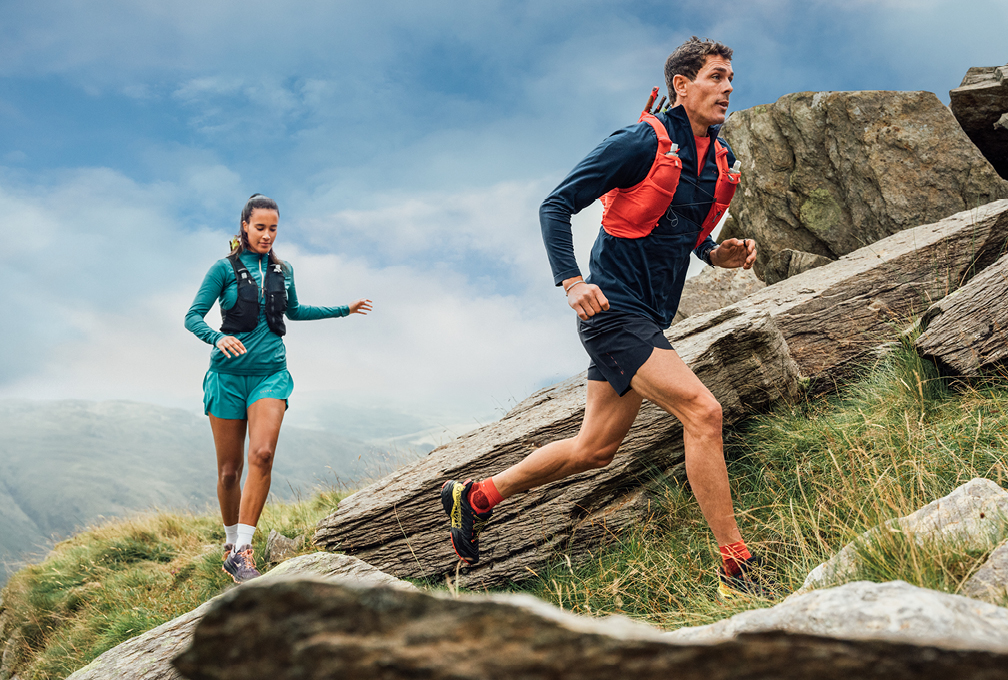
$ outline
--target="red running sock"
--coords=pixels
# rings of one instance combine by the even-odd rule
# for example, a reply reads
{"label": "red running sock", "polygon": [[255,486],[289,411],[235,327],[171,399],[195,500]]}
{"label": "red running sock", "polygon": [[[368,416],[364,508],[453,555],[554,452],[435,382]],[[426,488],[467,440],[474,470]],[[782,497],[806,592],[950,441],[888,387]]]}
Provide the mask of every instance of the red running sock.
{"label": "red running sock", "polygon": [[473,484],[470,490],[468,498],[469,502],[473,509],[482,514],[489,511],[497,504],[503,500],[494,483],[491,477],[484,480]]}
{"label": "red running sock", "polygon": [[751,558],[751,555],[744,541],[740,541],[732,544],[721,546],[719,548],[723,563],[724,568],[727,574],[734,575],[742,571],[738,562]]}

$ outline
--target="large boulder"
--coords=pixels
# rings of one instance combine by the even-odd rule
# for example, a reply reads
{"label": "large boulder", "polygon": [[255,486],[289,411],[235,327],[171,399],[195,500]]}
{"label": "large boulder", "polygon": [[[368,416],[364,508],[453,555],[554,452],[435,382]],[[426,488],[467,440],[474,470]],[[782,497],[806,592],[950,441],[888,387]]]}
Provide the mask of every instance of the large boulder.
{"label": "large boulder", "polygon": [[[847,620],[837,625],[852,634],[846,639],[778,630],[732,635],[719,642],[680,642],[645,625],[617,617],[594,619],[572,615],[528,596],[451,596],[306,581],[289,581],[237,589],[215,604],[197,628],[191,647],[174,662],[190,680],[266,678],[277,680],[424,678],[430,680],[470,678],[544,680],[607,680],[618,677],[639,680],[716,680],[876,678],[888,680],[1001,678],[1008,663],[1008,610],[954,596],[939,596],[934,611],[922,611],[919,618],[899,612],[910,608],[889,594],[886,604],[897,611],[886,612],[868,597],[807,609]],[[944,623],[941,634],[926,629],[925,622]],[[893,629],[896,623],[911,624],[914,634]],[[877,624],[854,631],[856,620]],[[804,627],[813,630],[824,627],[809,620]]]}
{"label": "large boulder", "polygon": [[946,496],[936,500],[905,517],[893,519],[871,530],[845,546],[834,556],[811,571],[797,593],[803,593],[812,589],[842,583],[857,575],[861,563],[860,548],[879,538],[881,532],[889,532],[905,536],[930,550],[949,549],[960,551],[989,551],[1008,535],[1008,493],[993,481],[983,478],[976,478],[959,487]]}
{"label": "large boulder", "polygon": [[759,276],[777,252],[788,249],[835,259],[907,228],[934,222],[956,213],[1008,196],[1008,186],[966,136],[951,113],[931,92],[862,91],[858,92],[807,92],[785,95],[776,102],[732,113],[722,131],[742,164],[742,178],[731,207],[731,215],[719,237],[754,237],[760,246],[756,267]]}
{"label": "large boulder", "polygon": [[1005,122],[1008,111],[1008,65],[998,67],[975,67],[968,69],[959,87],[950,91],[950,108],[965,132],[1001,176],[1008,179],[1008,126]]}
{"label": "large boulder", "polygon": [[916,349],[924,356],[935,360],[944,372],[969,377],[980,376],[1008,359],[1008,305],[1004,302],[1008,297],[1008,253],[959,289],[932,305],[920,320],[924,330],[915,342]]}
{"label": "large boulder", "polygon": [[[127,641],[104,653],[88,665],[69,676],[74,680],[183,680],[171,663],[172,659],[189,646],[195,628],[203,618],[227,593],[212,599],[190,612]],[[265,584],[283,579],[307,577],[324,580],[333,580],[402,589],[414,589],[412,584],[393,578],[350,556],[325,553],[312,553],[288,560],[260,578],[230,592],[258,583]],[[262,677],[255,674],[247,677]]]}
{"label": "large boulder", "polygon": [[1008,609],[968,598],[917,587],[901,581],[882,583],[859,581],[840,586],[792,596],[772,608],[747,611],[709,625],[676,630],[666,634],[667,639],[682,643],[715,643],[730,640],[742,633],[781,631],[848,639],[876,639],[958,649],[985,649],[1008,653]]}
{"label": "large boulder", "polygon": [[[692,316],[672,326],[666,334],[683,358],[722,403],[727,426],[794,390],[797,368],[819,389],[829,389],[891,335],[894,325],[908,323],[923,300],[938,299],[996,259],[1008,244],[1008,199],[931,224],[907,230],[831,263],[765,288],[724,309]],[[398,577],[427,578],[454,572],[457,560],[447,539],[447,520],[440,505],[439,488],[448,479],[482,478],[498,472],[550,441],[575,435],[583,417],[585,375],[533,394],[499,421],[463,436],[343,500],[335,513],[320,521],[314,540],[321,547],[344,550]],[[481,564],[462,571],[461,584],[473,587],[494,586],[531,576],[540,566],[565,552],[574,562],[610,536],[645,519],[650,512],[645,483],[683,462],[681,425],[654,406],[646,403],[613,463],[607,468],[579,474],[516,496],[496,508],[494,519],[482,535]]]}

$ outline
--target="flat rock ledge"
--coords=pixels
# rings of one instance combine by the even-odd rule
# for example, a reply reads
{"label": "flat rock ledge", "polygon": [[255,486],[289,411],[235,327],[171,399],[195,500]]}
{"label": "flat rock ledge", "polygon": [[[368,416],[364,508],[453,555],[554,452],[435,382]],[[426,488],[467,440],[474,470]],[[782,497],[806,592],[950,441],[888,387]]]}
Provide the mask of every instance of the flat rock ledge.
{"label": "flat rock ledge", "polygon": [[840,584],[854,576],[859,568],[858,547],[883,531],[905,534],[917,542],[931,546],[948,546],[964,550],[990,550],[1008,535],[1008,493],[993,481],[983,478],[976,478],[959,487],[948,495],[932,502],[908,516],[891,520],[869,531],[845,546],[834,556],[811,571],[800,588],[792,597],[816,588]]}
{"label": "flat rock ledge", "polygon": [[979,649],[1008,653],[1008,609],[966,597],[920,588],[901,581],[882,583],[859,581],[836,587],[791,596],[774,607],[744,612],[710,625],[681,629],[665,634],[672,641],[688,643],[715,643],[733,639],[740,634],[779,631],[848,639],[882,640],[940,647],[947,649]]}
{"label": "flat rock ledge", "polygon": [[[408,590],[415,588],[412,584],[391,577],[353,557],[329,553],[312,553],[288,560],[258,579],[231,590],[210,600],[192,611],[127,641],[104,653],[88,665],[69,676],[68,680],[178,680],[182,678],[171,664],[171,660],[189,645],[195,628],[207,613],[223,599],[254,584],[277,582],[285,579],[310,577],[314,579],[347,581]],[[246,678],[260,677],[254,674]]]}
{"label": "flat rock ledge", "polygon": [[[528,596],[451,596],[311,581],[284,581],[239,588],[215,603],[195,631],[191,647],[177,658],[174,665],[191,680],[266,678],[277,680],[425,678],[429,680],[473,678],[543,680],[608,680],[613,678],[697,680],[728,680],[814,678],[946,679],[1003,678],[1008,659],[1004,645],[989,643],[989,633],[962,647],[902,640],[886,633],[845,639],[776,630],[754,633],[741,632],[716,642],[681,642],[646,625],[618,617],[595,619],[572,615]],[[970,603],[994,626],[1008,632],[1008,611],[964,598],[952,598]],[[843,616],[872,600],[864,597],[838,613]]]}

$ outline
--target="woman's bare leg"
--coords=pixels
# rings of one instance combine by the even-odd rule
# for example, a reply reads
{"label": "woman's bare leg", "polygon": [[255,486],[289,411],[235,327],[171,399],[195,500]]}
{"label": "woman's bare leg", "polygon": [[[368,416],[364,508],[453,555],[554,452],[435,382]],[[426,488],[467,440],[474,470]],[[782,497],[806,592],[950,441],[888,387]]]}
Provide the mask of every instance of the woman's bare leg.
{"label": "woman's bare leg", "polygon": [[249,469],[245,485],[242,491],[238,522],[255,527],[267,499],[270,487],[272,464],[279,433],[286,408],[286,400],[267,398],[255,401],[248,408],[249,451],[248,456]]}

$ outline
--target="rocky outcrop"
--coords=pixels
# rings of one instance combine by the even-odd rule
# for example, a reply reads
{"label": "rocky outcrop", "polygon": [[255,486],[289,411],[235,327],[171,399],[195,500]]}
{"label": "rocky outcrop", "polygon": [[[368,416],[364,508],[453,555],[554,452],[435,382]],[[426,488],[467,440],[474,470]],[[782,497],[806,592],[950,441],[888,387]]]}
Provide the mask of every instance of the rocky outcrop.
{"label": "rocky outcrop", "polygon": [[1008,606],[1008,540],[993,551],[985,563],[963,585],[961,591],[962,595],[980,600],[1003,607]]}
{"label": "rocky outcrop", "polygon": [[[480,478],[515,464],[539,445],[576,434],[583,417],[586,387],[584,374],[531,395],[501,420],[461,437],[340,502],[337,512],[320,522],[314,541],[320,546],[343,550],[399,577],[426,578],[454,572],[458,560],[447,538],[447,521],[440,503],[439,489],[446,479]],[[576,561],[606,538],[642,521],[650,513],[645,485],[683,461],[682,427],[677,419],[646,402],[614,462],[606,468],[587,471],[517,496],[496,508],[494,519],[482,535],[481,563],[462,572],[461,583],[470,587],[498,586],[530,576],[545,561],[562,551]],[[725,422],[729,424],[779,398],[796,394],[798,373],[788,354],[779,330],[765,313],[747,314],[737,310],[696,317],[672,327],[669,334],[680,355],[722,403]]]}
{"label": "rocky outcrop", "polygon": [[303,547],[305,543],[305,537],[303,534],[298,536],[293,539],[287,537],[272,529],[268,536],[263,556],[267,564],[272,565],[281,563],[297,554]]}
{"label": "rocky outcrop", "polygon": [[924,356],[935,360],[944,372],[961,376],[976,377],[1008,359],[1008,262],[1008,253],[966,284],[932,306],[922,317],[921,326],[925,329],[915,342],[916,349]]}
{"label": "rocky outcrop", "polygon": [[829,560],[812,570],[797,593],[804,593],[811,589],[839,584],[856,576],[860,563],[859,548],[877,539],[881,531],[901,534],[930,549],[953,549],[961,551],[988,551],[1008,535],[1008,492],[989,479],[976,478],[959,487],[948,495],[932,502],[908,516],[891,520],[871,530],[847,545]]}
{"label": "rocky outcrop", "polygon": [[768,263],[763,269],[763,276],[766,284],[771,285],[814,268],[828,264],[832,261],[827,257],[807,252],[789,249],[785,249],[776,253],[770,258]]}
{"label": "rocky outcrop", "polygon": [[742,178],[731,207],[731,215],[719,237],[754,237],[760,246],[756,269],[761,278],[772,257],[785,248],[835,259],[905,229],[932,222],[1008,195],[1008,185],[993,169],[965,134],[947,108],[930,92],[807,92],[785,95],[773,104],[755,107],[731,114],[722,131],[742,163]]}
{"label": "rocky outcrop", "polygon": [[[74,680],[182,680],[171,664],[171,660],[189,646],[195,628],[207,613],[230,593],[226,593],[209,601],[192,611],[127,641],[104,653],[87,666],[68,676]],[[412,584],[395,579],[352,557],[325,553],[311,553],[285,562],[255,581],[230,591],[240,590],[254,583],[268,583],[289,578],[333,579],[392,588],[413,589]],[[263,677],[256,674],[247,677]]]}
{"label": "rocky outcrop", "polygon": [[686,280],[677,313],[673,321],[675,324],[685,318],[717,310],[734,303],[765,287],[765,283],[755,276],[754,271],[740,268],[728,269],[713,267],[705,267],[699,274]]}
{"label": "rocky outcrop", "polygon": [[1001,176],[1008,179],[1008,126],[1003,122],[1008,116],[1008,65],[998,67],[975,67],[968,70],[959,87],[950,91],[950,108],[964,131]]}
{"label": "rocky outcrop", "polygon": [[1008,609],[964,597],[917,587],[901,581],[882,583],[859,581],[832,588],[792,596],[772,608],[747,611],[709,625],[677,630],[666,634],[667,639],[683,643],[717,643],[732,639],[743,633],[781,631],[847,639],[877,639],[953,649],[985,649],[1008,653]]}
{"label": "rocky outcrop", "polygon": [[[596,619],[574,616],[526,595],[459,597],[305,581],[291,581],[237,589],[215,604],[197,628],[191,646],[174,663],[191,680],[267,677],[273,680],[426,678],[431,680],[467,678],[546,680],[608,680],[612,678],[699,680],[781,679],[806,678],[962,679],[1002,677],[1008,661],[1008,611],[964,598],[936,594],[935,612],[924,612],[922,594],[904,612],[886,619],[866,594],[844,606],[841,596],[829,604],[796,606],[845,620],[836,624],[844,630],[855,629],[855,621],[874,622],[846,639],[777,630],[733,634],[718,642],[679,642],[647,626],[619,617]],[[927,621],[943,624],[947,636],[924,630]],[[920,641],[894,627],[907,624],[922,634]],[[907,591],[904,583],[884,595],[890,598]],[[810,630],[826,625],[809,622]]]}
{"label": "rocky outcrop", "polygon": [[[998,258],[1008,243],[1008,199],[925,226],[902,232],[831,263],[766,288],[722,310],[692,316],[672,326],[667,335],[686,362],[721,401],[728,424],[794,390],[795,365],[824,390],[891,336],[893,324],[907,324],[923,300],[939,299]],[[584,413],[584,375],[534,394],[500,420],[432,451],[428,456],[343,500],[335,513],[319,523],[315,544],[353,554],[399,577],[424,578],[454,572],[457,560],[447,539],[447,521],[440,506],[439,490],[445,479],[483,478],[517,462],[534,448],[576,433]],[[500,505],[481,539],[484,547],[480,565],[462,572],[461,584],[478,588],[526,578],[562,551],[576,560],[605,538],[641,521],[650,512],[644,484],[682,462],[682,438],[679,422],[647,403],[610,467],[574,476],[512,498]]]}

